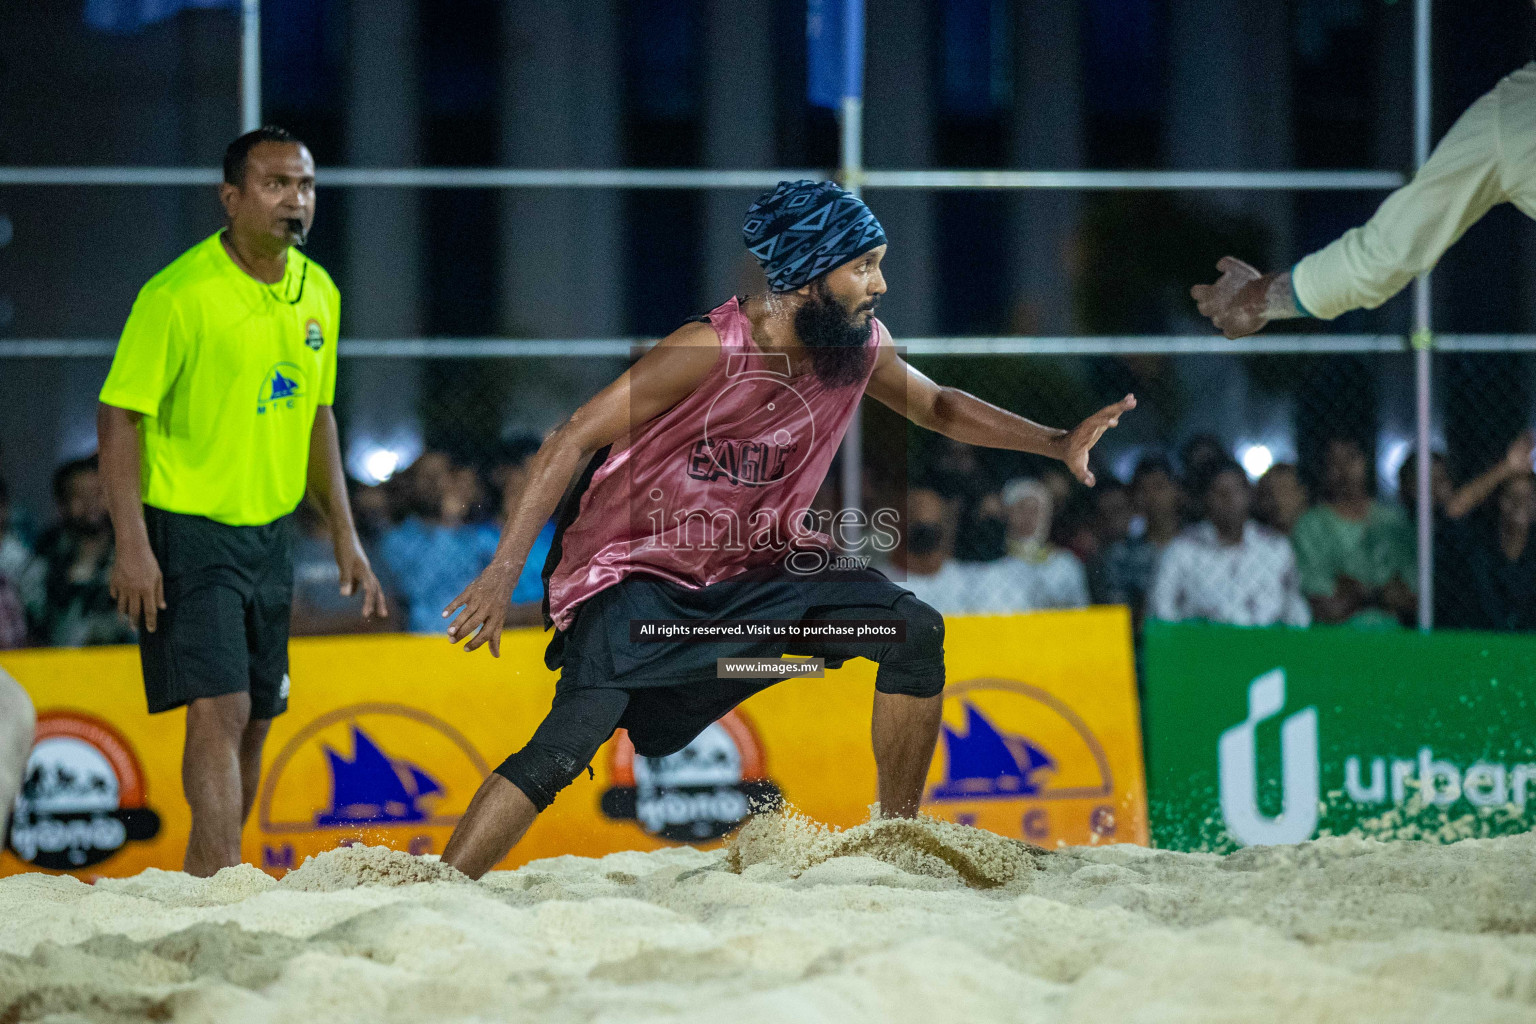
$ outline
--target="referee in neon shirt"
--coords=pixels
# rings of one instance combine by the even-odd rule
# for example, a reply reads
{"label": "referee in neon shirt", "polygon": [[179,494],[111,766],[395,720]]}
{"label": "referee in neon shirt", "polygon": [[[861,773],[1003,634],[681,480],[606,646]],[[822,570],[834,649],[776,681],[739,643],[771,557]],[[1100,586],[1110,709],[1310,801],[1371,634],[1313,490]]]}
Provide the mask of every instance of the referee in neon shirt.
{"label": "referee in neon shirt", "polygon": [[308,491],[331,527],[343,595],[363,592],[362,617],[387,615],[382,592],[358,538],[350,511],[334,413],[340,293],[326,271],[298,251],[312,226],[315,204],[315,166],[307,147],[283,129],[268,127],[243,135],[226,149],[220,194],[228,226],[187,251],[145,285],[134,303],[101,394],[98,421],[101,467],[118,547],[111,585],[120,610],[140,629],[141,662],[150,714],[187,706],[182,778],[193,821],[183,868],[202,877],[240,862],[240,832],[257,793],[262,747],[272,718],[286,710],[289,687],[287,646],[293,585],[290,515]]}

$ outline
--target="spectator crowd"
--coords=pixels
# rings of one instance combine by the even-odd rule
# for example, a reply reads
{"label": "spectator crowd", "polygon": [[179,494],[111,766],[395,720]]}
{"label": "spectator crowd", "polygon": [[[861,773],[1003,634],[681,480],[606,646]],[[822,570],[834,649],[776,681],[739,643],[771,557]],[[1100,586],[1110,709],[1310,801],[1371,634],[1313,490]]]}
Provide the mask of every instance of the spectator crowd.
{"label": "spectator crowd", "polygon": [[[1359,628],[1399,628],[1415,624],[1418,606],[1415,461],[1410,452],[1398,476],[1396,502],[1376,497],[1377,481],[1364,444],[1349,435],[1328,438],[1313,473],[1305,476],[1294,463],[1274,463],[1254,482],[1218,438],[1200,434],[1181,447],[1177,462],[1163,454],[1144,457],[1125,484],[1100,471],[1098,486],[1089,491],[1058,468],[997,484],[987,478],[975,453],[953,443],[942,445],[909,492],[902,543],[884,566],[918,595],[946,614],[990,614],[1113,603],[1129,606],[1138,630],[1145,619],[1206,621],[1245,626],[1336,624]],[[1533,437],[1522,433],[1497,464],[1457,486],[1442,455],[1431,457],[1436,625],[1485,630],[1536,630],[1536,474],[1532,473]]]}
{"label": "spectator crowd", "polygon": [[[1199,620],[1247,626],[1337,624],[1361,628],[1397,628],[1414,623],[1418,603],[1413,458],[1405,460],[1394,501],[1381,500],[1365,446],[1350,436],[1328,439],[1313,474],[1280,462],[1253,482],[1218,439],[1201,435],[1182,446],[1176,460],[1157,454],[1141,459],[1127,483],[1101,471],[1097,488],[1085,489],[1059,467],[1000,481],[989,476],[976,449],[943,441],[894,502],[902,518],[899,544],[874,563],[944,614],[1000,614],[1114,603],[1130,607],[1134,622]],[[365,546],[389,597],[390,618],[364,623],[359,596],[341,596],[328,524],[307,503],[296,512],[294,635],[386,630],[439,633],[442,609],[491,561],[505,512],[521,496],[536,438],[505,443],[487,457],[474,459],[429,450],[383,485],[353,485],[352,503]],[[0,649],[132,642],[133,634],[109,593],[114,546],[95,457],[68,461],[54,473],[52,523],[40,532],[0,482]],[[1536,476],[1532,472],[1533,438],[1517,437],[1499,463],[1457,486],[1443,457],[1433,457],[1436,625],[1449,628],[1536,631]],[[541,621],[541,570],[555,531],[551,522],[541,533],[512,596],[508,624],[535,625]]]}
{"label": "spectator crowd", "polygon": [[[489,562],[496,548],[503,511],[522,494],[527,462],[539,445],[531,437],[503,444],[488,459],[474,460],[436,451],[425,452],[405,470],[379,486],[352,485],[352,506],[367,553],[385,589],[390,617],[365,622],[361,615],[362,595],[342,596],[328,523],[307,501],[295,512],[293,635],[308,635],[387,630],[441,633],[441,611]],[[54,524],[38,534],[20,508],[13,507],[4,480],[0,477],[0,650],[32,646],[75,646],[132,642],[136,634],[119,612],[109,589],[115,548],[95,456],[65,463],[53,479]],[[514,626],[541,622],[542,567],[555,530],[551,522],[542,531],[514,591],[507,621]]]}

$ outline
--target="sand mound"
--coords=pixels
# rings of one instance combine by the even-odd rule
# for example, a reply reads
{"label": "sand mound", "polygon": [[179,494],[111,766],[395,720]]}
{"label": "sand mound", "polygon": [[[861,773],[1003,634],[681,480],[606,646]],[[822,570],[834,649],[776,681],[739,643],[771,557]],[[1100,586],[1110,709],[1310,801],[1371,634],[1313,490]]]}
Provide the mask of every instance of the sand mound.
{"label": "sand mound", "polygon": [[787,809],[754,817],[736,835],[729,847],[728,865],[738,873],[757,865],[773,865],[796,877],[812,867],[840,857],[867,857],[889,864],[907,873],[963,883],[970,888],[991,889],[1026,879],[1046,854],[1044,850],[979,829],[931,819],[879,819],[845,830],[834,829]]}
{"label": "sand mound", "polygon": [[243,864],[222,869],[210,878],[198,878],[182,873],[150,868],[133,877],[124,879],[101,879],[95,883],[97,888],[123,895],[151,899],[166,906],[185,907],[217,906],[240,902],[279,884],[273,877],[250,865]]}
{"label": "sand mound", "polygon": [[984,833],[923,821],[880,821],[838,832],[790,815],[768,815],[750,823],[727,851],[676,850],[542,861],[471,884],[436,861],[356,846],[316,857],[278,884],[237,868],[205,881],[163,871],[94,886],[41,873],[0,879],[0,1022],[205,1022],[209,1024],[415,1024],[420,1021],[685,1022],[969,1022],[1242,1021],[1246,1024],[1536,1022],[1536,835],[1434,845],[1340,837],[1226,856],[1177,854],[1123,846],[1040,852]]}
{"label": "sand mound", "polygon": [[363,886],[402,886],[434,882],[469,883],[470,879],[455,868],[439,861],[384,847],[355,845],[308,857],[298,869],[288,874],[281,883],[286,888],[308,892],[331,892]]}

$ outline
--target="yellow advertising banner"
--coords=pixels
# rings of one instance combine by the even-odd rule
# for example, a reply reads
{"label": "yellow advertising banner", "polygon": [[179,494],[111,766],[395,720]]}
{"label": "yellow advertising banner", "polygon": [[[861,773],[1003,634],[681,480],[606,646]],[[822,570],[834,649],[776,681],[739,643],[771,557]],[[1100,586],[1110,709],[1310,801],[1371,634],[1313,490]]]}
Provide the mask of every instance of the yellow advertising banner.
{"label": "yellow advertising banner", "polygon": [[[428,636],[377,636],[294,640],[289,710],[271,725],[260,788],[242,839],[245,859],[276,874],[297,866],[309,855],[350,843],[382,844],[419,853],[439,852],[479,783],[495,765],[526,742],[550,704],[556,676],[542,665],[546,635],[528,629],[505,635],[499,661]],[[1048,846],[1148,841],[1147,809],[1129,622],[1123,608],[947,619],[944,724],[925,793],[924,812]],[[843,827],[866,820],[877,786],[868,733],[875,665],[858,659],[820,679],[787,680],[757,695],[667,759],[637,758],[622,731],[610,740],[501,867],[562,854],[594,855],[680,843],[716,844],[745,818],[752,798],[777,791],[808,816]],[[5,652],[0,664],[29,691],[39,711],[38,737],[0,869],[0,875],[39,869],[68,871],[82,877],[131,875],[147,867],[179,869],[190,826],[180,778],[184,713],[147,715],[135,648]]]}

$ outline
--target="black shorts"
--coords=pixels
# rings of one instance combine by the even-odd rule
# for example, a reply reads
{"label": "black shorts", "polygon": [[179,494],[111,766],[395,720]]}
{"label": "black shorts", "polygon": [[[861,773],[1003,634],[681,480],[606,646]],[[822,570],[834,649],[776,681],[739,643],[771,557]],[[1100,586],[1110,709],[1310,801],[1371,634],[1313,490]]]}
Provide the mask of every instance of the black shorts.
{"label": "black shorts", "polygon": [[[774,684],[772,679],[721,679],[716,676],[717,657],[820,656],[829,669],[860,656],[878,663],[875,688],[885,693],[935,699],[944,688],[943,617],[876,570],[824,573],[808,577],[768,568],[695,590],[657,580],[632,576],[592,597],[579,609],[569,631],[557,634],[545,657],[549,667],[562,669],[551,709],[526,746],[506,759],[495,771],[513,783],[542,811],[582,769],[616,728],[625,728],[639,756],[663,757],[683,749],[703,730],[750,696]],[[901,620],[904,640],[735,640],[695,644],[638,642],[630,638],[631,619],[784,619]]]}
{"label": "black shorts", "polygon": [[[879,663],[875,686],[884,692],[926,696],[942,691],[944,680],[942,616],[875,569],[832,571],[806,576],[771,568],[752,572],[696,590],[652,578],[632,576],[598,593],[580,608],[568,633],[557,633],[546,654],[546,665],[562,670],[556,694],[583,687],[628,690],[629,702],[622,722],[641,753],[657,757],[686,745],[700,730],[755,693],[776,683],[771,679],[718,679],[716,659],[726,657],[821,656],[830,669],[859,656]],[[634,641],[630,635],[630,620],[685,619],[697,620],[778,619],[905,620],[907,637],[901,642],[815,640],[792,643],[770,640],[743,640],[702,643]]]}
{"label": "black shorts", "polygon": [[272,718],[286,710],[288,693],[288,642],[293,586],[292,526],[289,516],[261,526],[228,526],[203,517],[173,513],[145,505],[149,539],[164,579],[166,608],[159,612],[156,632],[140,631],[140,650],[149,713],[160,713],[186,704],[194,699],[249,692],[252,719]]}

